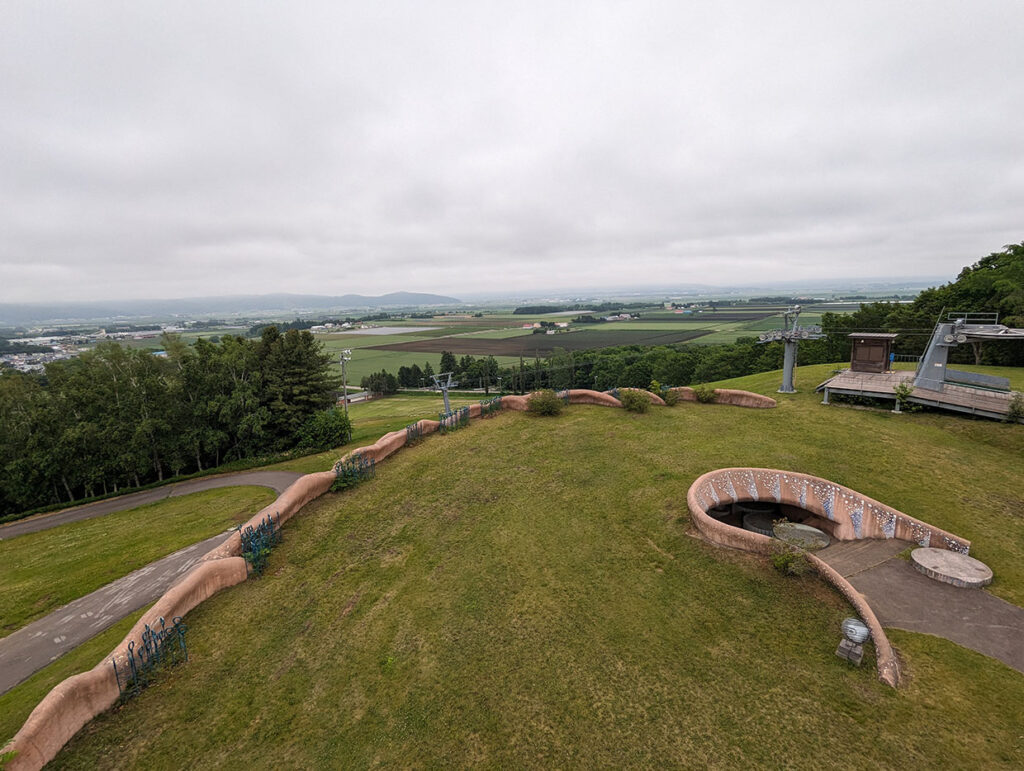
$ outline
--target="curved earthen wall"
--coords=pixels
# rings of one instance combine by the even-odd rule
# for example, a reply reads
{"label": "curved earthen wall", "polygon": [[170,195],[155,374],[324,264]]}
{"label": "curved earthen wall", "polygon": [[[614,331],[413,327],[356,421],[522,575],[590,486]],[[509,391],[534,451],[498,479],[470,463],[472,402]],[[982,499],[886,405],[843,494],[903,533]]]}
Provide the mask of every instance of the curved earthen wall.
{"label": "curved earthen wall", "polygon": [[756,535],[720,522],[706,515],[707,509],[729,503],[747,501],[768,501],[805,510],[817,516],[835,539],[842,540],[898,538],[921,546],[929,546],[969,554],[970,542],[912,517],[848,488],[821,478],[794,472],[756,468],[727,468],[706,473],[694,482],[688,495],[688,501],[695,524],[710,541],[752,550],[747,544],[767,544],[772,541],[747,541],[745,536]]}
{"label": "curved earthen wall", "polygon": [[[777,401],[770,397],[748,391],[733,389],[714,389],[715,399],[713,403],[752,408],[758,408],[762,409],[773,408],[777,406]],[[668,390],[676,392],[680,400],[693,402],[698,401],[694,388],[689,387],[675,387]]]}
{"label": "curved earthen wall", "polygon": [[[775,539],[721,522],[707,514],[709,508],[744,501],[768,501],[813,513],[835,539],[892,538],[968,554],[970,542],[907,515],[846,487],[811,475],[771,469],[751,468],[728,468],[708,472],[697,479],[689,488],[687,501],[692,520],[704,537],[719,545],[766,554],[778,543]],[[894,687],[898,685],[900,677],[898,661],[879,621],[863,596],[842,576],[812,553],[806,553],[819,574],[835,586],[855,608],[870,630],[875,647],[879,679]]]}

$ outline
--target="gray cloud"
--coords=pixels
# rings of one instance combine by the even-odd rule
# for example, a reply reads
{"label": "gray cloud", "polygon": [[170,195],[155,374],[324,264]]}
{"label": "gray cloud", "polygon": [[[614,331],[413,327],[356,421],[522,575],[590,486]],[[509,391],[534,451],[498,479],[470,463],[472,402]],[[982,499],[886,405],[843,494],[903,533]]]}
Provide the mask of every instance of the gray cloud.
{"label": "gray cloud", "polygon": [[0,301],[158,297],[278,291],[379,293],[399,289],[456,293],[484,290],[690,282],[734,284],[788,277],[947,275],[1006,243],[1020,241],[1024,204],[1024,58],[1018,42],[1024,6],[1014,0],[979,3],[635,3],[111,3],[12,2],[0,8]]}

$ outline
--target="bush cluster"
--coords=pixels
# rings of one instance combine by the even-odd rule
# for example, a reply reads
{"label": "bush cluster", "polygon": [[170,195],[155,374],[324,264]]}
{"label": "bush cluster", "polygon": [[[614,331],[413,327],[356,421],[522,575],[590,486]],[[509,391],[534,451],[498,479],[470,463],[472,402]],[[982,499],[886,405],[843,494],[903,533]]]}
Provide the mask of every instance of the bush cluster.
{"label": "bush cluster", "polygon": [[647,412],[650,406],[650,400],[648,392],[641,390],[623,389],[619,391],[619,400],[627,411],[639,413],[643,413]]}
{"label": "bush cluster", "polygon": [[795,576],[801,576],[811,572],[812,566],[803,552],[798,549],[780,544],[775,548],[770,556],[770,560],[775,568],[784,575]]}
{"label": "bush cluster", "polygon": [[563,400],[552,389],[545,389],[532,394],[529,398],[527,403],[529,412],[536,415],[552,416],[560,414],[564,406]]}
{"label": "bush cluster", "polygon": [[706,384],[699,384],[693,389],[698,402],[705,403],[711,403],[715,402],[717,397],[714,389],[710,386]]}

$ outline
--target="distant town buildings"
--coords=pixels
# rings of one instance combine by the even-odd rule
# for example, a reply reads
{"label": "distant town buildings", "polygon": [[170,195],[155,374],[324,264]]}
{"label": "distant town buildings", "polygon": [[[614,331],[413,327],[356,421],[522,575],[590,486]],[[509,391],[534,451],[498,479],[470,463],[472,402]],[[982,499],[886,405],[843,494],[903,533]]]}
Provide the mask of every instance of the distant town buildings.
{"label": "distant town buildings", "polygon": [[[8,368],[23,372],[41,372],[47,364],[57,361],[71,359],[100,342],[111,340],[157,340],[163,333],[179,333],[185,330],[181,327],[167,326],[159,329],[108,333],[105,328],[93,333],[46,336],[14,339],[9,342],[28,346],[47,347],[52,350],[41,352],[11,352],[0,354],[0,369]],[[157,355],[166,355],[165,351],[158,351]]]}

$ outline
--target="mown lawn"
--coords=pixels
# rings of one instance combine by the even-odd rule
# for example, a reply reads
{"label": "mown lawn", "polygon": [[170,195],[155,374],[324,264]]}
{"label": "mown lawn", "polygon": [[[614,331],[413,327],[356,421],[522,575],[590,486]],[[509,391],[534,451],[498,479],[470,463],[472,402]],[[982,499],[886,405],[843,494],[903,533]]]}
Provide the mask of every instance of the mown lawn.
{"label": "mown lawn", "polygon": [[73,600],[83,596],[151,562],[204,539],[246,520],[273,500],[277,494],[267,488],[246,486],[218,489],[165,499],[151,504],[6,540],[0,541],[0,635],[5,635]]}
{"label": "mown lawn", "polygon": [[[337,459],[353,449],[373,443],[384,434],[399,429],[424,418],[436,420],[444,410],[443,396],[435,392],[405,393],[350,405],[349,412],[353,427],[352,441],[341,447],[324,452],[282,462],[265,467],[269,469],[288,470],[302,473],[329,470]],[[471,395],[452,393],[449,397],[450,405],[455,408],[473,404],[494,397],[496,393]]]}
{"label": "mown lawn", "polygon": [[[805,368],[798,377],[799,393],[768,412],[690,403],[641,415],[578,405],[552,420],[507,412],[448,436],[433,436],[380,465],[375,479],[351,491],[321,497],[290,523],[264,577],[222,593],[189,615],[189,660],[124,708],[96,719],[57,759],[55,767],[216,766],[243,767],[486,766],[952,767],[1019,768],[1024,762],[1024,676],[992,660],[929,636],[893,633],[909,679],[897,692],[877,682],[871,661],[855,670],[834,657],[841,620],[852,610],[818,579],[784,579],[759,558],[714,548],[693,537],[685,506],[685,492],[696,475],[727,464],[769,466],[825,476],[971,539],[975,553],[997,572],[993,591],[1019,604],[1024,599],[1021,524],[1024,427],[927,414],[901,415],[820,404],[810,391],[826,368]],[[774,392],[779,374],[745,379],[756,391]]]}

